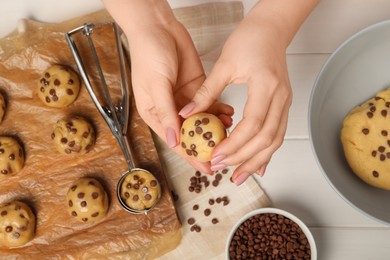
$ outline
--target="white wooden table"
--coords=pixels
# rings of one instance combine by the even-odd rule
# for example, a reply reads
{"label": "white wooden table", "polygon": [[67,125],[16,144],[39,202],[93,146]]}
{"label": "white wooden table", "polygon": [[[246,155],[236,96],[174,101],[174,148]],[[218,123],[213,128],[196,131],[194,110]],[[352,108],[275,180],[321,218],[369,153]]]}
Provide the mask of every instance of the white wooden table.
{"label": "white wooden table", "polygon": [[[315,79],[324,63],[338,46],[351,35],[367,26],[383,20],[390,19],[390,0],[323,0],[318,6],[303,26],[288,49],[288,63],[291,81],[294,93],[293,104],[290,111],[289,125],[283,146],[277,151],[269,165],[265,176],[257,179],[260,184],[272,201],[273,206],[289,211],[299,217],[309,226],[316,240],[318,251],[318,259],[335,260],[354,259],[390,259],[390,228],[373,220],[354,209],[341,198],[337,194],[325,180],[316,162],[312,151],[308,134],[307,118],[309,98]],[[41,0],[16,0],[8,1],[2,0],[0,4],[0,37],[4,36],[13,30],[20,18],[32,18],[46,22],[58,22],[103,8],[100,0],[71,0],[63,1]],[[223,99],[232,103],[236,108],[238,117],[243,106],[245,98],[245,92],[231,86],[223,95]],[[209,2],[205,0],[170,0],[173,8]],[[255,0],[243,0],[246,11],[252,6]]]}

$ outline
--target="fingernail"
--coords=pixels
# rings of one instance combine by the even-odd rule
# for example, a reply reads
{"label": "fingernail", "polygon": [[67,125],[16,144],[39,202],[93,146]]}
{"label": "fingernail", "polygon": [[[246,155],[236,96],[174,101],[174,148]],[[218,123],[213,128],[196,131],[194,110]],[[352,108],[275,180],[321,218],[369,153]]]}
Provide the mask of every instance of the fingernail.
{"label": "fingernail", "polygon": [[257,172],[257,174],[261,177],[263,177],[265,173],[267,166],[267,164],[263,165]]}
{"label": "fingernail", "polygon": [[246,172],[244,172],[240,173],[234,180],[234,183],[238,186],[245,182],[247,179],[251,174],[250,174]]}
{"label": "fingernail", "polygon": [[221,170],[225,168],[226,168],[226,164],[215,164],[217,165],[213,165],[209,168],[213,171],[216,171]]}
{"label": "fingernail", "polygon": [[212,165],[215,165],[222,161],[222,160],[226,158],[226,156],[224,155],[216,155],[218,156],[214,156],[211,160],[212,161],[210,161]]}
{"label": "fingernail", "polygon": [[175,132],[173,128],[168,128],[166,134],[167,146],[168,144],[169,148],[171,148],[175,147],[177,145],[177,141]]}
{"label": "fingernail", "polygon": [[192,101],[186,105],[179,111],[179,115],[183,117],[184,117],[192,111],[195,107],[195,102]]}

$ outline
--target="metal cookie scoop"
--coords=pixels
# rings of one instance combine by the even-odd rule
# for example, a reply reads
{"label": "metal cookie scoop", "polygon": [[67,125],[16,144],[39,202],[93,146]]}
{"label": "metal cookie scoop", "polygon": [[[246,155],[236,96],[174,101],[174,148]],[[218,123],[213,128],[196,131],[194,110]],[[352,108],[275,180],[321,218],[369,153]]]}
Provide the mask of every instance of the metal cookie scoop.
{"label": "metal cookie scoop", "polygon": [[[129,107],[130,99],[129,95],[125,65],[125,60],[123,50],[121,43],[120,34],[121,30],[117,24],[112,22],[101,24],[85,24],[66,33],[66,38],[79,71],[93,102],[103,117],[119,144],[129,169],[123,173],[117,184],[117,197],[120,204],[126,211],[137,214],[146,213],[155,206],[161,197],[161,189],[158,180],[147,170],[135,167],[132,152],[126,135],[129,118]],[[111,26],[114,31],[119,62],[121,86],[121,101],[119,106],[115,106],[113,102],[108,88],[94,43],[92,37],[94,30],[104,26]],[[151,183],[158,189],[158,197],[153,199],[154,204],[144,209],[132,209],[125,201],[128,193],[124,197],[121,191],[123,183],[129,175],[141,172],[154,177],[155,182]],[[88,44],[92,54],[94,64],[96,68],[100,84],[96,84],[95,89],[92,85],[82,58],[74,40],[72,36],[81,32],[87,38]],[[97,93],[98,90],[102,95],[107,106],[104,106],[100,103]],[[149,188],[137,187],[146,193]],[[151,198],[145,195],[147,200]],[[140,199],[138,194],[136,198]]]}

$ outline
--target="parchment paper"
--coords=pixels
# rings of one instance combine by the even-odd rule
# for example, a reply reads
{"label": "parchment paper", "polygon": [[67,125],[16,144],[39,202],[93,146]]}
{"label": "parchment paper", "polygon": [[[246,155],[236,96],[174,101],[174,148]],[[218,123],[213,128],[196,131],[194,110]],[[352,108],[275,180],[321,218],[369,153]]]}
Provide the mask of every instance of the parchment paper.
{"label": "parchment paper", "polygon": [[[127,168],[124,158],[115,138],[92,102],[84,86],[77,100],[67,108],[51,108],[44,105],[37,96],[37,84],[43,71],[53,64],[65,64],[75,68],[75,63],[65,39],[64,33],[87,22],[103,22],[111,18],[104,11],[59,24],[48,25],[26,20],[19,25],[19,32],[0,40],[0,89],[5,93],[8,105],[4,120],[0,126],[0,135],[16,135],[25,148],[26,162],[23,170],[10,178],[0,178],[0,203],[17,199],[25,201],[31,206],[37,217],[36,237],[23,247],[12,249],[0,248],[0,259],[93,259],[109,257],[111,259],[151,259],[175,248],[181,240],[181,227],[165,177],[149,130],[132,105],[128,135],[135,154],[136,165],[154,173],[162,185],[162,197],[157,206],[147,215],[134,215],[123,210],[120,206],[115,195],[116,184],[121,175]],[[103,220],[94,224],[79,223],[66,212],[66,193],[72,182],[83,176],[94,177],[101,181],[109,195],[110,201],[109,212]],[[69,156],[58,154],[50,137],[55,121],[70,115],[80,115],[90,120],[93,124],[97,133],[97,141],[95,146],[87,155]],[[101,56],[101,60],[108,84],[114,95],[119,93],[119,73],[113,37],[109,36],[108,31],[98,32],[94,41]]]}

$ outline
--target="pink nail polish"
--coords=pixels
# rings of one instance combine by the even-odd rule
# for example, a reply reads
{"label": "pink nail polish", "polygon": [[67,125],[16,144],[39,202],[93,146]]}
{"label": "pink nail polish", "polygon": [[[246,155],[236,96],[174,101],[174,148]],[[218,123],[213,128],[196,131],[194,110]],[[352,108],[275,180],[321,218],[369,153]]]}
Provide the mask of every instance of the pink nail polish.
{"label": "pink nail polish", "polygon": [[210,161],[212,165],[216,165],[217,164],[226,158],[226,156],[224,155],[216,155],[218,156],[214,156],[211,160],[212,161]]}
{"label": "pink nail polish", "polygon": [[184,117],[190,113],[195,107],[195,102],[192,101],[186,105],[180,110],[178,114],[183,117]]}
{"label": "pink nail polish", "polygon": [[226,168],[226,164],[215,164],[217,165],[213,165],[209,168],[213,171],[216,171],[221,170],[225,168]]}
{"label": "pink nail polish", "polygon": [[177,145],[177,141],[175,132],[173,128],[168,128],[166,134],[166,138],[168,147],[171,148],[175,147]]}
{"label": "pink nail polish", "polygon": [[238,186],[245,182],[248,178],[250,175],[250,174],[246,172],[244,172],[240,173],[234,180],[234,183]]}

